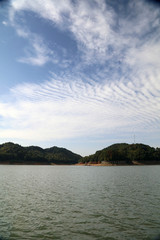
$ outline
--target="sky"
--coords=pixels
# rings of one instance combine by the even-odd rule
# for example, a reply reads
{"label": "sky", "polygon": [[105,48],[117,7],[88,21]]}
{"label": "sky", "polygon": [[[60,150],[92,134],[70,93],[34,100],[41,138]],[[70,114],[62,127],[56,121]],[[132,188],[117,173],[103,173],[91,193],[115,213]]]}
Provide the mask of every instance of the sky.
{"label": "sky", "polygon": [[160,147],[160,20],[160,5],[157,1],[139,0],[46,0],[14,0],[10,1],[0,1],[0,143],[9,142],[19,143],[23,146],[37,145],[44,148],[53,146],[64,147],[83,156],[92,154],[96,151],[115,143],[125,142],[130,143],[143,143],[155,147]]}

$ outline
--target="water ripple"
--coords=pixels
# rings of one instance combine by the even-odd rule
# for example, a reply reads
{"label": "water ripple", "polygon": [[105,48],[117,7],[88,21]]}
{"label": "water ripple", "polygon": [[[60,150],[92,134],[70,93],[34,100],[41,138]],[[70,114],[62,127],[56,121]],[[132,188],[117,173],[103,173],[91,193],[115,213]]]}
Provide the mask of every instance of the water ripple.
{"label": "water ripple", "polygon": [[159,187],[160,177],[159,166],[121,167],[92,167],[42,166],[4,166],[0,165],[0,240],[20,240],[25,239],[30,240],[42,240],[57,239],[62,240],[66,239],[77,240],[81,239],[90,240],[94,240],[112,239],[119,240],[124,239],[128,240],[133,239],[154,239],[159,233],[160,219],[159,221],[160,209],[159,205],[160,193]]}

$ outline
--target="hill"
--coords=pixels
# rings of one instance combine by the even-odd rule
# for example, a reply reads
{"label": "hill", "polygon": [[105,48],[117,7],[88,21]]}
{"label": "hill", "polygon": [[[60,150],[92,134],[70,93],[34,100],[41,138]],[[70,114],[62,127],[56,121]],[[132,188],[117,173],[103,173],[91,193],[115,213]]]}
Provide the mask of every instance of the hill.
{"label": "hill", "polygon": [[55,146],[53,147],[44,149],[40,147],[36,146],[23,147],[18,144],[16,144],[9,142],[0,145],[0,164],[45,164],[49,165],[54,164],[72,164],[81,163],[89,165],[92,164],[115,165],[123,165],[146,164],[160,164],[160,148],[154,148],[147,145],[141,144],[130,144],[124,143],[114,144],[108,147],[98,151],[96,153],[89,156],[83,157],[64,148],[60,148]]}
{"label": "hill", "polygon": [[147,145],[141,144],[131,144],[121,143],[119,144],[114,144],[108,147],[98,151],[95,154],[81,158],[79,161],[80,163],[91,164],[103,163],[103,164],[107,163],[112,165],[113,164],[121,165],[125,164],[129,165],[138,164],[160,164],[160,148],[156,148],[156,149]]}
{"label": "hill", "polygon": [[9,142],[0,145],[0,163],[3,164],[76,164],[81,157],[81,156],[70,151],[64,148],[53,147],[45,149],[35,146],[23,147],[17,144],[11,143],[13,142]]}

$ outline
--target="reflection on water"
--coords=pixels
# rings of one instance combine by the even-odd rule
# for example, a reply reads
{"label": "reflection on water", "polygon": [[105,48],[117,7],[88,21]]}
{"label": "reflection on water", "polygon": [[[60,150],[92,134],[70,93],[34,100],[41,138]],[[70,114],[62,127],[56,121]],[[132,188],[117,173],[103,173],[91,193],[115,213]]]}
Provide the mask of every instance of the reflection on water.
{"label": "reflection on water", "polygon": [[0,167],[0,240],[12,240],[33,239],[37,240],[62,239],[71,239],[75,240],[83,239],[87,240],[108,239],[154,239],[160,233],[159,229],[160,223],[160,166],[135,166],[113,167],[93,167],[71,166],[1,166]]}

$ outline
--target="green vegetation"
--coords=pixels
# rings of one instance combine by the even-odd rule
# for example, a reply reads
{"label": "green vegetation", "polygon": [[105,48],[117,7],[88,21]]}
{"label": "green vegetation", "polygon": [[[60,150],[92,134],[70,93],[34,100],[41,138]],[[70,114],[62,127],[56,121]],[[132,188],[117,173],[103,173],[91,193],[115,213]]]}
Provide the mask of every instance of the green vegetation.
{"label": "green vegetation", "polygon": [[73,164],[80,163],[91,164],[104,163],[115,164],[119,165],[124,164],[130,165],[137,164],[160,164],[160,148],[153,148],[147,145],[141,144],[129,144],[123,143],[119,144],[115,144],[96,152],[95,154],[89,156],[83,157],[68,150],[64,148],[53,147],[45,149],[36,146],[24,147],[20,146],[20,145],[9,142],[10,143],[5,143],[0,145],[0,163],[3,164],[63,164]]}
{"label": "green vegetation", "polygon": [[0,163],[9,164],[76,164],[81,157],[81,156],[70,151],[64,148],[53,147],[51,148],[43,149],[39,147],[35,146],[25,147],[20,146],[20,145],[9,142],[10,143],[5,143],[0,145]]}
{"label": "green vegetation", "polygon": [[150,164],[159,163],[160,165],[160,148],[156,148],[156,149],[147,145],[141,144],[130,144],[122,143],[120,144],[115,144],[108,147],[102,150],[96,152],[95,154],[81,158],[79,161],[81,163],[92,163],[90,164],[97,163],[101,163],[120,164],[125,164],[130,165],[138,163],[143,164]]}

